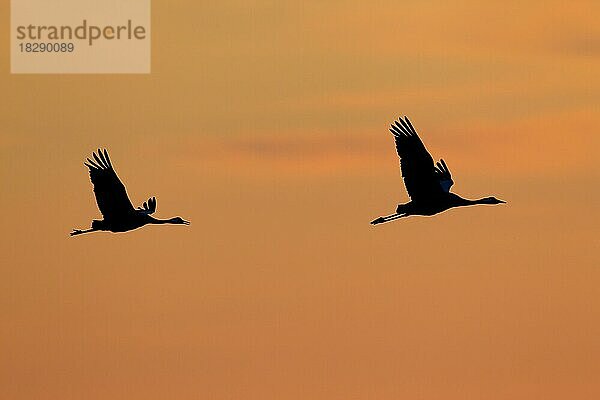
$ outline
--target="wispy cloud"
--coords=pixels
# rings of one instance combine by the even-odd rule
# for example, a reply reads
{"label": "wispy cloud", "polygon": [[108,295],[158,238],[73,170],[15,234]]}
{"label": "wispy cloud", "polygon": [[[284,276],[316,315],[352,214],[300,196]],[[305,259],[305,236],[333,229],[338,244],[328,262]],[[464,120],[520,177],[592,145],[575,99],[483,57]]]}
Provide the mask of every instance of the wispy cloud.
{"label": "wispy cloud", "polygon": [[[594,158],[594,149],[600,145],[595,129],[600,123],[600,119],[592,108],[549,112],[505,120],[480,118],[441,120],[430,121],[420,114],[413,117],[416,127],[434,158],[445,158],[454,172],[473,176],[522,177],[564,176],[586,174],[597,168]],[[217,138],[209,136],[189,136],[176,143],[149,143],[156,149],[147,151],[168,153],[173,162],[202,173],[240,175],[250,178],[332,176],[397,175],[398,171],[393,139],[387,130],[387,123],[379,123],[368,128],[348,131],[295,129],[277,132],[254,132]]]}

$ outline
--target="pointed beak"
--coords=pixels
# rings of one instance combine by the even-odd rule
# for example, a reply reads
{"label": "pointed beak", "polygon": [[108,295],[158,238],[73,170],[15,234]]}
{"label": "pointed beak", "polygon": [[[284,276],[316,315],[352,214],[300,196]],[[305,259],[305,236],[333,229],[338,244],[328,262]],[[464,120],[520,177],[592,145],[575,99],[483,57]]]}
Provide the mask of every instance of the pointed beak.
{"label": "pointed beak", "polygon": [[190,225],[190,222],[185,220],[183,220],[183,224],[186,225]]}
{"label": "pointed beak", "polygon": [[500,200],[498,199],[499,202],[503,204],[508,203],[506,201]]}

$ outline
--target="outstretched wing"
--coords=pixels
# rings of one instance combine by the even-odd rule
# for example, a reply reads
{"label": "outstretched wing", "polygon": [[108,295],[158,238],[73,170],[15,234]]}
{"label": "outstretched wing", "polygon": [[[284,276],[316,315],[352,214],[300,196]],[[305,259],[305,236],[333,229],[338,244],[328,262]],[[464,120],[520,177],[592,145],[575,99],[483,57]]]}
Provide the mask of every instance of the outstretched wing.
{"label": "outstretched wing", "polygon": [[155,197],[151,197],[145,202],[144,202],[142,207],[138,207],[137,210],[139,210],[141,213],[148,214],[148,215],[154,213],[156,210],[156,199]]}
{"label": "outstretched wing", "polygon": [[451,174],[444,160],[442,159],[436,163],[435,169],[435,173],[440,185],[445,192],[449,192],[451,187],[454,183],[452,179]]}
{"label": "outstretched wing", "polygon": [[102,151],[98,149],[97,154],[93,152],[93,157],[94,161],[88,158],[85,164],[89,169],[90,178],[93,185],[97,204],[100,211],[106,220],[118,219],[135,211],[131,202],[122,183],[119,179],[114,170],[106,150]]}
{"label": "outstretched wing", "polygon": [[[444,190],[441,184],[440,177],[445,178],[447,169],[436,169],[432,158],[408,118],[404,116],[404,120],[400,118],[392,124],[390,130],[395,138],[396,149],[400,159],[402,176],[408,193],[412,200],[419,201],[430,201],[434,198],[444,194],[448,190]],[[446,164],[440,164],[443,168]],[[449,177],[449,170],[446,175]]]}

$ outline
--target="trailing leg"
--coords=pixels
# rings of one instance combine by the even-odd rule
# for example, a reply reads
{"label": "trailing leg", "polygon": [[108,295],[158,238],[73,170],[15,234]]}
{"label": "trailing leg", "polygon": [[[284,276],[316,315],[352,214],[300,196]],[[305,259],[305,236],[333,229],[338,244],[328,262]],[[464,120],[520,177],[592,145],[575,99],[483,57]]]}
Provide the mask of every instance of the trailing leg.
{"label": "trailing leg", "polygon": [[74,236],[76,235],[88,233],[96,231],[98,229],[90,228],[86,230],[73,229],[73,230],[70,234],[70,236]]}
{"label": "trailing leg", "polygon": [[404,217],[408,216],[408,214],[391,214],[393,215],[383,216],[378,218],[370,222],[370,224],[375,225],[383,223],[388,222]]}

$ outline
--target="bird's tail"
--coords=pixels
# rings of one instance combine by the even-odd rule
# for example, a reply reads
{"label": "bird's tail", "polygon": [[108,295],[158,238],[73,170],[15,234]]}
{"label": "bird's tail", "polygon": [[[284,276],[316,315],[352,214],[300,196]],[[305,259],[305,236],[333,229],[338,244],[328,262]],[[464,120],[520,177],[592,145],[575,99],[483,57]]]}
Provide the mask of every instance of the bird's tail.
{"label": "bird's tail", "polygon": [[396,213],[399,214],[403,214],[408,213],[408,205],[410,204],[399,204],[396,209]]}
{"label": "bird's tail", "polygon": [[105,221],[101,220],[92,220],[91,228],[95,230],[106,230],[105,227]]}

